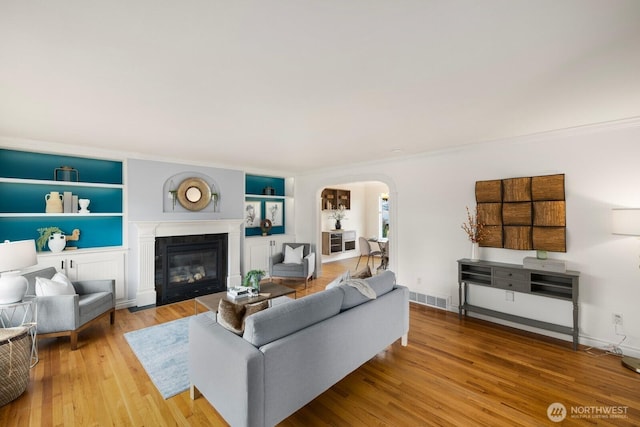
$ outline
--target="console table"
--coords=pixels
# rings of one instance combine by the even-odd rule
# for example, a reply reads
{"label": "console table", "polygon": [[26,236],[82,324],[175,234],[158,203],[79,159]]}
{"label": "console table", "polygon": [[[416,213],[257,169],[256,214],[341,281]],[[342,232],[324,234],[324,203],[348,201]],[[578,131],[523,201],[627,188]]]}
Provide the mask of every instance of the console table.
{"label": "console table", "polygon": [[[578,317],[578,304],[579,272],[575,271],[558,272],[527,269],[520,265],[486,261],[474,261],[467,259],[460,259],[458,263],[459,305],[459,315],[460,319],[469,312],[473,312],[509,321],[564,334],[571,335],[573,339],[573,349],[577,350],[579,334]],[[555,298],[572,302],[573,310],[573,328],[506,313],[474,305],[468,301],[468,291],[469,285],[475,285],[551,298]]]}

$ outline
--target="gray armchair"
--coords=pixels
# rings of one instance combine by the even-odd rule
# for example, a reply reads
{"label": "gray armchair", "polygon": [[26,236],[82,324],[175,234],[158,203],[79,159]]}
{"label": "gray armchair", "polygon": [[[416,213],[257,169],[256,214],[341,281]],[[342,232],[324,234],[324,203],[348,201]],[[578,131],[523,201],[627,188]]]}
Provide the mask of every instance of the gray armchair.
{"label": "gray armchair", "polygon": [[[91,280],[72,282],[77,294],[73,295],[41,296],[37,297],[37,332],[38,338],[69,336],[72,351],[77,349],[78,333],[87,327],[94,321],[109,315],[111,325],[115,321],[115,280]],[[40,277],[51,279],[56,273],[56,268],[51,267],[23,274],[28,281],[27,295],[35,295],[35,278]]]}
{"label": "gray armchair", "polygon": [[[269,267],[270,280],[275,277],[282,278],[305,278],[305,288],[315,272],[315,253],[311,251],[311,245],[308,243],[283,243],[282,252],[274,255],[270,258]],[[303,246],[303,257],[300,263],[284,263],[286,246],[289,246],[294,249]]]}

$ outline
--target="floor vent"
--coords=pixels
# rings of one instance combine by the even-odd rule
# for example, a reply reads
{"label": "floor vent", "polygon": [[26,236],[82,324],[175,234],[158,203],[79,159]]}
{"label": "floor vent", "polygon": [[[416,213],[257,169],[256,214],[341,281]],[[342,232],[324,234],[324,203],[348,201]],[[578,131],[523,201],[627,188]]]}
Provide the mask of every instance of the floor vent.
{"label": "floor vent", "polygon": [[447,298],[439,296],[429,295],[414,292],[410,292],[409,297],[410,301],[413,301],[436,308],[447,310],[448,300]]}

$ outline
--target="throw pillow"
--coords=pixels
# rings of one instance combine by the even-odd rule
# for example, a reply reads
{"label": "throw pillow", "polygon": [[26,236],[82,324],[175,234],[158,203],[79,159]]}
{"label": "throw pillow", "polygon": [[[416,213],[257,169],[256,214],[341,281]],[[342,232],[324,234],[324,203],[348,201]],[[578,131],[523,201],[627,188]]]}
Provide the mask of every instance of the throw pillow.
{"label": "throw pillow", "polygon": [[65,274],[58,272],[50,279],[57,282],[67,284],[65,285],[73,287],[73,285],[71,281]]}
{"label": "throw pillow", "polygon": [[35,288],[36,296],[47,296],[68,295],[72,295],[76,294],[75,289],[71,283],[66,283],[40,277],[36,277]]}
{"label": "throw pillow", "polygon": [[326,289],[330,289],[338,286],[344,282],[345,281],[350,279],[350,271],[348,270],[337,277],[324,288]]}
{"label": "throw pillow", "polygon": [[351,276],[352,278],[363,279],[367,278],[372,277],[372,273],[370,267],[367,265],[365,268],[355,273]]}
{"label": "throw pillow", "polygon": [[268,301],[262,301],[257,303],[244,305],[235,303],[222,299],[219,304],[217,315],[217,322],[222,326],[234,333],[238,335],[242,335],[244,331],[244,327],[245,319],[252,314],[256,313],[269,307]]}
{"label": "throw pillow", "polygon": [[304,246],[299,246],[295,249],[288,245],[285,245],[285,254],[283,264],[302,264]]}

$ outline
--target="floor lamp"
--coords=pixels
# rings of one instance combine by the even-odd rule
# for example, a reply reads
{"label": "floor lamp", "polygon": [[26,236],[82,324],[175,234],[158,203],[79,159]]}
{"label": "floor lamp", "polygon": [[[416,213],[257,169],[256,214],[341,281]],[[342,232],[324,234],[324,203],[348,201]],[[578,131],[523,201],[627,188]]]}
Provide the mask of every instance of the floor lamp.
{"label": "floor lamp", "polygon": [[[612,234],[632,236],[640,236],[640,209],[612,209]],[[640,374],[640,359],[626,356],[622,358],[622,365]]]}

